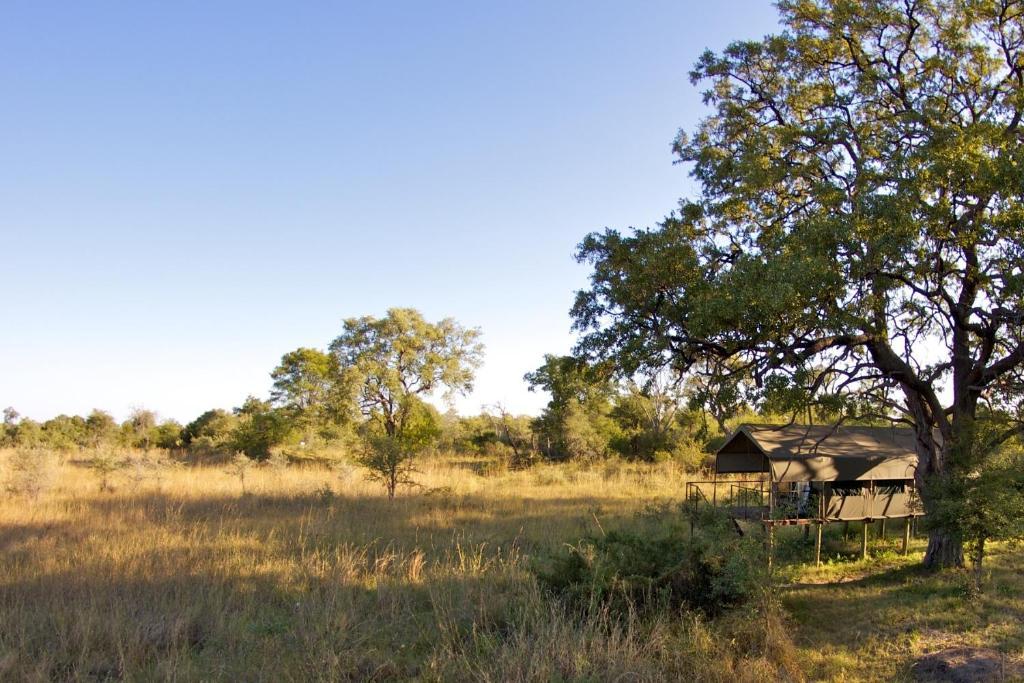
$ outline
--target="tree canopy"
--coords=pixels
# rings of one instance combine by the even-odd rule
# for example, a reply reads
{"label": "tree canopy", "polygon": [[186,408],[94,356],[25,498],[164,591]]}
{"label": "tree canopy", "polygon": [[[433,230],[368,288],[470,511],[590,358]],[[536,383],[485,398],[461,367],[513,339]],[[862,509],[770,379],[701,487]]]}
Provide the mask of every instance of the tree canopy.
{"label": "tree canopy", "polygon": [[[926,509],[932,508],[929,481],[967,476],[971,458],[960,458],[980,411],[1005,423],[996,439],[1009,439],[1022,430],[1021,396],[1024,332],[1024,151],[1021,122],[1024,105],[1024,7],[1008,0],[958,2],[943,0],[785,0],[779,4],[784,31],[760,40],[733,43],[720,54],[705,52],[691,74],[693,82],[706,84],[705,100],[711,111],[691,133],[681,132],[673,145],[680,162],[688,163],[701,191],[656,227],[624,234],[612,229],[586,237],[577,256],[594,266],[590,287],[578,295],[573,311],[576,327],[585,332],[579,351],[592,357],[615,358],[625,371],[668,365],[688,370],[703,362],[754,377],[762,388],[796,390],[806,405],[823,403],[839,418],[881,416],[907,421],[916,428],[920,461],[918,483]],[[963,562],[957,530],[934,528],[925,563],[934,566]]]}

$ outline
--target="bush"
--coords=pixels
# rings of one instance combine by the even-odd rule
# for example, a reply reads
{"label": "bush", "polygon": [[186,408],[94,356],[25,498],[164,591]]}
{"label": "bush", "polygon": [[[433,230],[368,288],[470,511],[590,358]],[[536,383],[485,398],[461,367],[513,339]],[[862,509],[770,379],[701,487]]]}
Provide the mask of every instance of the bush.
{"label": "bush", "polygon": [[11,454],[6,463],[5,489],[13,495],[23,495],[33,500],[38,499],[41,494],[51,487],[56,478],[57,468],[56,458],[53,453],[42,449],[28,448],[18,448]]}
{"label": "bush", "polygon": [[767,577],[762,547],[756,540],[739,535],[728,518],[716,511],[709,511],[695,522],[695,534],[689,537],[687,518],[678,513],[668,514],[662,512],[647,516],[647,527],[638,532],[614,531],[599,537],[591,536],[582,539],[565,554],[536,569],[541,584],[587,611],[609,608],[623,614],[635,609],[646,610],[685,607],[697,609],[709,615],[716,615],[725,609],[743,604],[755,595]]}

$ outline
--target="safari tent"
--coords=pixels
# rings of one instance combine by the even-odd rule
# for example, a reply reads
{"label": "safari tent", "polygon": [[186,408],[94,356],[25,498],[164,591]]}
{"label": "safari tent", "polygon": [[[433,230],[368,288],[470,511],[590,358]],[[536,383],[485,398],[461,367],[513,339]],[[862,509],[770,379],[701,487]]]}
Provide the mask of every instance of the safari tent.
{"label": "safari tent", "polygon": [[734,518],[761,521],[771,531],[776,525],[817,524],[820,538],[820,526],[827,523],[859,521],[864,523],[864,549],[866,553],[867,525],[873,521],[888,519],[906,519],[905,546],[912,519],[920,514],[913,481],[918,462],[914,431],[910,428],[790,424],[786,425],[743,425],[730,434],[714,456],[714,480],[687,484],[687,497],[695,507],[708,504],[728,510]]}

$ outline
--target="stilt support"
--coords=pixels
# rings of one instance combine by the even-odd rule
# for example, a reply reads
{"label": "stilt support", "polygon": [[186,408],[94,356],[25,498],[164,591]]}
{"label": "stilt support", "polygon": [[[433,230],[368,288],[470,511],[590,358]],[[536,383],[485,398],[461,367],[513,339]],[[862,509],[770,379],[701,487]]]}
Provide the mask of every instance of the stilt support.
{"label": "stilt support", "polygon": [[815,552],[816,566],[821,566],[821,556],[822,536],[823,524],[819,521],[816,525],[816,535]]}
{"label": "stilt support", "polygon": [[905,518],[904,532],[903,536],[902,553],[904,555],[908,554],[909,547],[910,535],[912,522],[912,518],[907,517],[909,518]]}
{"label": "stilt support", "polygon": [[870,523],[867,521],[862,522],[862,532],[861,553],[862,559],[866,559],[868,555],[868,539]]}

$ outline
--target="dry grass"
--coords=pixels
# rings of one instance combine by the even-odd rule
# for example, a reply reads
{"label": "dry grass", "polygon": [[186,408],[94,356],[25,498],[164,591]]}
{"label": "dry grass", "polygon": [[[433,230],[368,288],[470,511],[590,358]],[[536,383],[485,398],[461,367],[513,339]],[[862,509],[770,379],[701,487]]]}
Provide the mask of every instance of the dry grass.
{"label": "dry grass", "polygon": [[767,604],[710,624],[689,613],[650,618],[576,617],[541,593],[530,570],[531,560],[593,531],[634,524],[635,514],[649,505],[676,502],[683,496],[683,473],[676,467],[613,464],[584,468],[545,466],[513,473],[483,461],[445,457],[425,461],[417,478],[423,486],[388,503],[380,486],[324,468],[254,468],[245,473],[245,486],[224,467],[164,468],[131,467],[113,477],[113,491],[101,491],[98,474],[72,458],[59,466],[51,488],[32,497],[7,493],[0,504],[0,679],[5,680],[517,680],[772,680],[801,678],[778,611]]}

